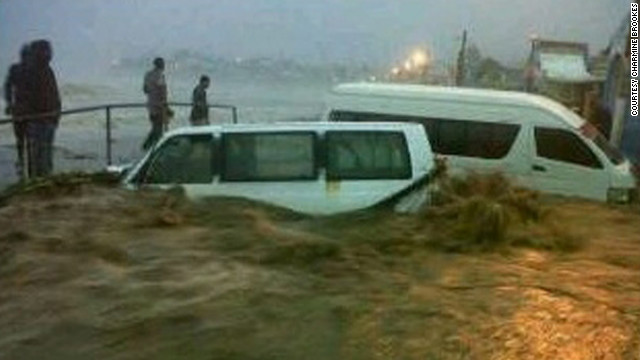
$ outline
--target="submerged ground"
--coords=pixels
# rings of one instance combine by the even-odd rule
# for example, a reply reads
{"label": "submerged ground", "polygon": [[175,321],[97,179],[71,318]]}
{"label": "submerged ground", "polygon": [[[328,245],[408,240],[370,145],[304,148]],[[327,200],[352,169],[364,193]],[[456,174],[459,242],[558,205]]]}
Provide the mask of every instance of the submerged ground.
{"label": "submerged ground", "polygon": [[310,218],[246,201],[215,199],[195,204],[174,193],[128,192],[113,187],[78,182],[61,188],[41,188],[5,199],[0,211],[0,359],[640,359],[640,209],[636,206],[617,207],[581,201],[557,199],[537,199],[555,227],[527,227],[526,237],[516,229],[503,244],[489,249],[484,246],[466,248],[455,241],[443,240],[443,236],[463,236],[464,231],[449,232],[450,215],[431,211],[411,216],[380,210],[327,218]]}

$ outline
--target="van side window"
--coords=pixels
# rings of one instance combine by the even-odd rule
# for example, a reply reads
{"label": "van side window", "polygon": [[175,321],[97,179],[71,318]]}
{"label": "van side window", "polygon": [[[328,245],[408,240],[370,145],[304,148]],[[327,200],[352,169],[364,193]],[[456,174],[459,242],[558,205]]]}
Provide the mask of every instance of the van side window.
{"label": "van side window", "polygon": [[435,128],[435,133],[432,135],[428,135],[430,139],[435,138],[436,145],[433,149],[434,152],[442,154],[466,156],[468,152],[467,149],[470,138],[468,131],[469,126],[466,122],[460,121],[432,120],[435,126],[427,126]]}
{"label": "van side window", "polygon": [[148,184],[206,184],[212,182],[214,170],[213,164],[214,154],[211,135],[179,135],[171,138],[164,142],[161,146],[152,156],[143,177],[142,182]]}
{"label": "van side window", "polygon": [[464,120],[454,120],[427,118],[415,116],[343,111],[335,111],[330,114],[330,121],[373,121],[396,122],[408,122],[421,123],[424,127],[432,147],[433,152],[440,154],[491,159],[501,159],[507,155],[515,141],[520,129],[520,125]]}
{"label": "van side window", "polygon": [[331,180],[364,179],[406,179],[412,176],[410,161],[406,140],[402,132],[352,131],[327,131],[326,136],[327,168],[327,179]]}
{"label": "van side window", "polygon": [[515,141],[520,129],[520,125],[512,124],[482,122],[463,120],[425,119],[422,122],[426,131],[434,152],[439,154],[481,158],[488,159],[500,159],[505,157],[509,152]]}
{"label": "van side window", "polygon": [[338,111],[332,111],[329,116],[330,121],[341,122],[411,122],[420,123],[423,119],[417,116],[402,115],[386,114],[366,112]]}
{"label": "van side window", "polygon": [[593,168],[604,168],[597,157],[579,137],[573,133],[562,129],[545,128],[535,127],[536,152],[538,156],[553,160],[560,161]]}
{"label": "van side window", "polygon": [[261,181],[312,180],[317,178],[316,153],[316,135],[312,132],[297,132],[293,133],[252,133],[222,134],[222,162],[221,181]]}

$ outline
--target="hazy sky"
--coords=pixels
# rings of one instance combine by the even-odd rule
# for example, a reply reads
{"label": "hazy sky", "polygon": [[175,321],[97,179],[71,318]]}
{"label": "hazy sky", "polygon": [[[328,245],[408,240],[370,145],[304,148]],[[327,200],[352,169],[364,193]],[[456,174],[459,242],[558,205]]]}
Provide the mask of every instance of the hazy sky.
{"label": "hazy sky", "polygon": [[478,45],[483,53],[492,55],[505,63],[515,63],[526,56],[528,37],[533,33],[550,38],[588,42],[592,53],[606,46],[611,35],[629,10],[629,1],[625,0],[0,0],[0,65],[4,69],[16,59],[21,43],[38,38],[50,38],[54,46],[56,69],[70,75],[81,69],[103,68],[116,58],[146,54],[165,54],[177,49],[191,49],[227,57],[271,56],[293,58],[316,62],[325,61],[341,61],[366,62],[377,65],[390,64],[404,57],[415,45],[427,45],[435,51],[437,61],[454,59],[462,29],[468,29],[470,40]]}

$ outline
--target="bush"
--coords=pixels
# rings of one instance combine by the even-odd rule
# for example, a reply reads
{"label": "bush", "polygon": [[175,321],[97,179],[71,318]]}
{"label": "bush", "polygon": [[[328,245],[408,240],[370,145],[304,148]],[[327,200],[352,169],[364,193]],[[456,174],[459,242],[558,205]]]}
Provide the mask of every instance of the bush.
{"label": "bush", "polygon": [[82,172],[71,172],[67,173],[57,174],[51,176],[32,179],[22,182],[16,183],[8,187],[0,193],[0,206],[6,205],[9,199],[19,195],[34,194],[45,197],[51,197],[73,193],[85,185],[94,184],[92,185],[114,186],[119,183],[119,179],[117,175],[105,172],[88,173]]}
{"label": "bush", "polygon": [[431,229],[435,236],[430,243],[452,251],[492,250],[506,247],[510,245],[525,246],[563,251],[571,251],[580,247],[580,240],[554,221],[549,221],[551,210],[542,205],[537,192],[515,186],[502,173],[494,173],[486,175],[472,173],[465,177],[442,177],[438,180],[437,205],[425,211],[424,220],[431,223]]}

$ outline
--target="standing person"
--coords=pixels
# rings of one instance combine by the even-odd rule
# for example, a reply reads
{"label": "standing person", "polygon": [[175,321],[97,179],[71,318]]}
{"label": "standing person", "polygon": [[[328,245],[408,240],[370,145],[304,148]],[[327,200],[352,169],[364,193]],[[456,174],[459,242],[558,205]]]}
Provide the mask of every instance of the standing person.
{"label": "standing person", "polygon": [[161,136],[170,116],[173,115],[167,104],[167,88],[164,73],[165,64],[163,58],[158,57],[154,59],[153,64],[154,68],[146,73],[144,79],[143,90],[147,97],[147,107],[149,114],[149,119],[151,123],[151,129],[142,146],[142,150],[146,150],[153,146]]}
{"label": "standing person", "polygon": [[55,133],[59,123],[61,103],[56,78],[54,73],[50,66],[53,55],[52,47],[48,40],[37,40],[30,44],[29,60],[27,68],[26,82],[27,90],[27,115],[47,114],[43,116],[38,116],[27,121],[27,133],[29,149],[30,170],[29,175],[35,177],[51,175],[53,168],[53,145]]}
{"label": "standing person", "polygon": [[207,99],[207,95],[206,91],[210,84],[210,80],[208,76],[202,75],[200,78],[198,85],[194,88],[192,96],[192,108],[190,116],[190,122],[192,126],[209,125],[209,109]]}
{"label": "standing person", "polygon": [[12,116],[14,133],[16,140],[16,148],[17,154],[16,171],[19,179],[26,179],[26,172],[25,161],[26,147],[26,122],[20,118],[27,113],[27,101],[26,80],[29,50],[29,45],[25,44],[21,49],[20,54],[20,62],[11,65],[4,84],[4,95],[7,105],[5,113]]}

